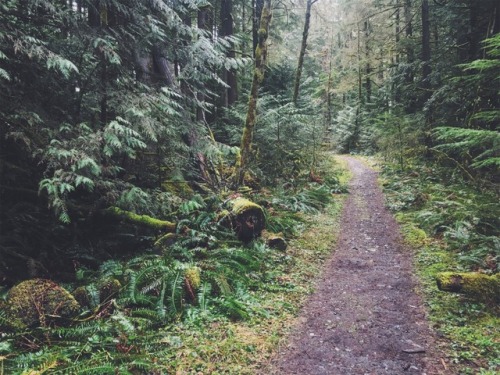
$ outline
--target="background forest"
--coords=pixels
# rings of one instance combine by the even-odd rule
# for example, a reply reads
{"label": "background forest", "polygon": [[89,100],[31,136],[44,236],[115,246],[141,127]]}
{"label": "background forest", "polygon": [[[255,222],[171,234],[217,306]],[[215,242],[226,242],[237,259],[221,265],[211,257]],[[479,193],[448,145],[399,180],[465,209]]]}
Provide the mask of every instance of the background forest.
{"label": "background forest", "polygon": [[[196,332],[220,319],[237,320],[263,319],[274,313],[254,294],[291,291],[276,270],[288,272],[293,259],[264,240],[253,240],[260,224],[285,241],[295,237],[306,225],[305,215],[317,213],[332,203],[332,194],[346,192],[339,173],[326,164],[324,150],[356,154],[377,154],[384,162],[388,205],[442,242],[460,270],[498,274],[500,252],[498,186],[500,159],[500,8],[496,0],[285,0],[279,1],[245,0],[3,0],[0,4],[0,293],[4,301],[11,287],[24,280],[36,280],[26,286],[29,294],[56,292],[56,308],[38,304],[26,319],[12,321],[22,305],[0,309],[0,374],[7,373],[162,373],[185,363],[175,353],[181,345],[175,326]],[[258,207],[248,220],[255,232],[246,233],[234,219],[239,213],[238,201]],[[482,367],[494,369],[498,361],[486,360]],[[53,280],[59,284],[47,284],[39,278]],[[169,334],[157,330],[167,326]]]}

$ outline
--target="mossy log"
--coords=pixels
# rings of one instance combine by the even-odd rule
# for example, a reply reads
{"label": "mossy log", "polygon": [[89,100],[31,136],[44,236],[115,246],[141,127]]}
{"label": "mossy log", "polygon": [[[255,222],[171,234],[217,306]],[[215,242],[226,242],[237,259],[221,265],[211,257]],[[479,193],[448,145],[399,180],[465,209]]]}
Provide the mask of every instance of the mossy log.
{"label": "mossy log", "polygon": [[229,213],[226,217],[228,221],[240,240],[246,242],[260,236],[262,231],[265,227],[265,217],[263,208],[257,204],[245,198],[239,197],[226,202],[228,203]]}
{"label": "mossy log", "polygon": [[266,243],[270,248],[275,249],[282,251],[286,251],[288,245],[285,239],[281,233],[272,233],[265,230],[261,233],[264,240],[265,238]]}
{"label": "mossy log", "polygon": [[492,276],[480,273],[473,273],[442,272],[437,275],[436,280],[438,289],[442,291],[461,293],[479,300],[500,302],[500,274],[496,274]]}
{"label": "mossy log", "polygon": [[66,319],[70,319],[76,316],[80,308],[79,304],[71,294],[65,289],[52,281],[44,279],[31,279],[22,282],[15,286],[9,291],[5,310],[7,319],[13,330],[20,330],[34,326],[47,326],[57,320]]}
{"label": "mossy log", "polygon": [[103,211],[105,214],[130,223],[141,226],[151,229],[160,231],[165,232],[175,232],[177,227],[176,223],[168,221],[157,219],[147,215],[140,215],[129,211],[123,210],[117,207],[111,207]]}

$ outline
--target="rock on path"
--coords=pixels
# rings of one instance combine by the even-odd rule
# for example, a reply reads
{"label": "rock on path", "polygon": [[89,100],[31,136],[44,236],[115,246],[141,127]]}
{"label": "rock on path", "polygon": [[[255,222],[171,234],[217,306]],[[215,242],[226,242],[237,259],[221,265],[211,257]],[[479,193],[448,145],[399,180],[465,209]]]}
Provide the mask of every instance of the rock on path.
{"label": "rock on path", "polygon": [[318,280],[316,290],[305,305],[298,324],[287,345],[279,350],[271,373],[287,375],[298,374],[331,375],[368,374],[372,375],[387,374],[399,375],[410,374],[447,374],[436,351],[433,335],[426,320],[420,297],[415,292],[416,287],[411,262],[412,254],[402,243],[398,226],[391,214],[385,209],[382,192],[377,184],[377,173],[354,158],[345,157],[353,176],[350,185],[350,195],[345,204],[337,246],[322,275]]}

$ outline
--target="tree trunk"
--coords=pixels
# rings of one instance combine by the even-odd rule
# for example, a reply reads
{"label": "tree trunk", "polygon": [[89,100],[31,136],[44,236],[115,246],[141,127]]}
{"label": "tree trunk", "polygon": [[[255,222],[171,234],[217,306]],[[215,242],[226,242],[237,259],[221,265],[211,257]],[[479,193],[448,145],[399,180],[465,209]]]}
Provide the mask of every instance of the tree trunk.
{"label": "tree trunk", "polygon": [[365,57],[366,61],[365,66],[365,72],[366,76],[365,77],[366,99],[366,103],[370,103],[371,99],[372,86],[371,81],[371,75],[372,69],[370,63],[370,48],[369,44],[370,26],[369,21],[367,20],[364,27],[365,29]]}
{"label": "tree trunk", "polygon": [[466,273],[442,272],[437,275],[436,278],[438,289],[442,291],[461,293],[473,298],[480,300],[500,302],[500,274],[496,274],[492,276],[479,273]]}
{"label": "tree trunk", "polygon": [[[232,36],[234,32],[233,19],[232,13],[233,7],[232,0],[221,0],[221,8],[220,12],[221,22],[221,26],[220,33],[222,37]],[[223,75],[224,75],[223,80],[229,87],[225,89],[224,96],[224,101],[225,107],[229,107],[236,102],[238,97],[237,84],[237,79],[236,72],[231,69],[225,69]],[[235,58],[234,46],[228,53],[228,58]]]}
{"label": "tree trunk", "polygon": [[359,23],[357,23],[357,58],[358,68],[357,66],[358,74],[358,107],[363,102],[362,91],[362,78],[361,57],[361,39]]}
{"label": "tree trunk", "polygon": [[[412,0],[405,0],[404,7],[405,32],[406,40],[405,44],[406,46],[406,58],[407,66],[404,75],[405,83],[408,85],[412,85],[414,81],[414,77],[413,64],[415,60],[414,52],[413,43],[410,39],[411,39],[413,35],[412,16]],[[406,111],[409,113],[415,113],[415,104],[416,100],[414,95],[409,95],[408,102],[406,106]]]}
{"label": "tree trunk", "polygon": [[256,49],[255,63],[252,83],[248,107],[247,114],[240,145],[240,154],[236,161],[235,188],[244,183],[244,173],[248,166],[251,152],[251,148],[255,124],[256,124],[256,115],[258,92],[260,86],[264,78],[267,56],[267,41],[270,23],[272,17],[271,4],[271,0],[265,0],[264,6],[262,12],[259,30],[259,43]]}
{"label": "tree trunk", "polygon": [[[430,32],[429,6],[428,0],[423,0],[421,8],[422,16],[422,53],[421,58],[423,66],[422,71],[422,88],[427,91],[430,87],[430,82],[429,82],[431,71],[430,61],[431,59]],[[426,97],[429,95],[423,95]]]}
{"label": "tree trunk", "polygon": [[300,80],[303,68],[303,64],[307,45],[307,41],[310,25],[311,9],[312,5],[318,0],[307,0],[305,18],[304,28],[303,33],[301,47],[299,55],[298,64],[295,78],[293,96],[293,101],[294,105],[297,105],[298,96],[299,94]]}
{"label": "tree trunk", "polygon": [[400,34],[401,30],[400,25],[400,0],[396,0],[396,6],[397,8],[395,12],[395,32],[396,52],[396,64],[399,64],[400,59],[399,52]]}
{"label": "tree trunk", "polygon": [[152,55],[155,75],[159,84],[162,86],[167,86],[172,87],[174,83],[174,76],[171,71],[167,58],[162,50],[159,45],[160,44],[155,44],[152,49]]}
{"label": "tree trunk", "polygon": [[256,56],[256,49],[259,44],[259,38],[258,31],[260,27],[261,18],[262,14],[262,11],[265,5],[265,0],[254,0],[252,1],[253,9],[253,16],[252,21],[253,29],[252,27],[253,39],[253,53],[254,59]]}
{"label": "tree trunk", "polygon": [[[210,5],[199,8],[197,20],[197,25],[199,29],[204,30],[210,33],[212,29],[213,24],[213,20],[210,13],[211,9]],[[199,122],[205,122],[205,112],[199,104],[196,109],[196,120]],[[205,99],[205,95],[199,91],[197,94],[197,99],[199,103],[203,103]]]}

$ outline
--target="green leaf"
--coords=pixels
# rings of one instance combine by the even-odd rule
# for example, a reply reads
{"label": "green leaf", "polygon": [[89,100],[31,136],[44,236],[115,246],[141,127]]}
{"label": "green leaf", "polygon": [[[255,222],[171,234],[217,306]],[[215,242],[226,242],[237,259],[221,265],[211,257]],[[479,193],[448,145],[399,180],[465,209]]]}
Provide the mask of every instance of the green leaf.
{"label": "green leaf", "polygon": [[75,64],[68,60],[57,55],[52,55],[47,58],[47,68],[56,70],[63,74],[64,78],[69,78],[72,72],[78,73],[78,69]]}

